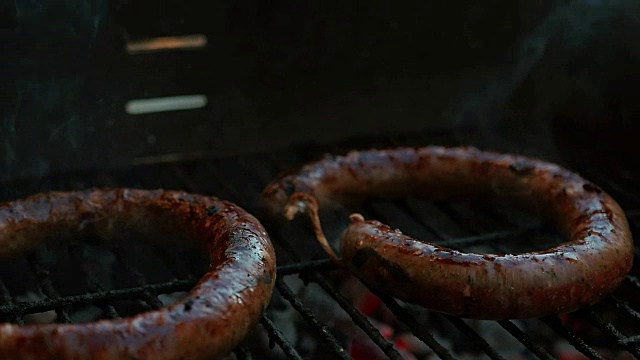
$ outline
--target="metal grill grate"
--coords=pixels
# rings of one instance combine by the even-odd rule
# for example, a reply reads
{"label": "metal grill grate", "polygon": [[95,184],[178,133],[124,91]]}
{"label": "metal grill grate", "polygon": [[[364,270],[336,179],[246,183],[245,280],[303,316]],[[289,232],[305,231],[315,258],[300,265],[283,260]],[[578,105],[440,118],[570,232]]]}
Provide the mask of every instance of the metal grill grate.
{"label": "metal grill grate", "polygon": [[[231,355],[239,359],[266,358],[300,359],[331,355],[340,359],[351,359],[353,354],[349,347],[352,334],[364,335],[388,359],[404,359],[406,355],[393,340],[381,332],[371,317],[363,313],[336,280],[346,276],[326,259],[304,220],[283,224],[266,224],[276,247],[279,263],[275,294],[270,307],[250,337],[267,341],[248,341]],[[375,294],[382,302],[382,307],[394,316],[395,326],[421,341],[428,349],[414,355],[420,358],[439,357],[445,359],[464,357],[500,359],[511,357],[515,350],[523,358],[553,359],[561,356],[551,344],[568,344],[584,356],[592,359],[640,357],[640,307],[635,299],[640,298],[640,280],[632,274],[615,295],[594,306],[563,317],[556,316],[520,321],[477,322],[433,313],[400,302],[384,294]],[[54,311],[57,322],[72,322],[87,306],[96,308],[101,318],[117,318],[166,305],[159,296],[188,291],[206,267],[191,266],[190,255],[172,256],[169,252],[156,249],[147,253],[156,262],[134,261],[126,246],[118,245],[107,248],[118,268],[118,281],[105,286],[99,269],[83,266],[81,274],[71,278],[61,278],[46,257],[47,252],[37,251],[18,261],[2,264],[0,283],[0,319],[22,325],[29,314]],[[248,156],[238,159],[215,159],[142,166],[126,171],[85,173],[10,184],[3,189],[2,198],[8,200],[41,191],[78,189],[109,186],[178,189],[213,195],[236,202],[259,216],[259,194],[266,183],[278,173],[322,153],[320,148],[303,152]],[[467,249],[482,245],[498,252],[511,247],[514,239],[525,239],[524,246],[546,247],[561,241],[554,232],[541,226],[531,219],[496,207],[459,203],[425,203],[411,198],[399,201],[370,201],[355,209],[369,218],[376,218],[402,229],[406,233],[445,245]],[[611,192],[626,209],[633,231],[637,233],[640,219],[640,189],[630,180],[623,183],[606,178],[594,171],[582,173]],[[26,267],[32,274],[35,291],[43,295],[37,300],[26,300],[17,296],[26,289],[17,287],[10,271],[16,266]],[[73,244],[54,251],[65,253],[59,259],[81,263],[86,245]],[[340,330],[333,320],[331,312],[342,312],[351,323],[347,330]],[[340,219],[344,220],[344,213],[329,213],[327,224],[335,223],[330,231],[338,233]],[[333,310],[320,306],[307,293],[312,289],[323,296]],[[280,318],[282,313],[292,314],[295,324],[293,340],[289,322]],[[500,343],[507,340],[516,348],[505,354]],[[311,349],[300,340],[306,333],[315,342]],[[161,263],[163,271],[149,270],[145,266]],[[495,339],[487,330],[487,326],[501,334]],[[165,275],[149,276],[158,272]]]}

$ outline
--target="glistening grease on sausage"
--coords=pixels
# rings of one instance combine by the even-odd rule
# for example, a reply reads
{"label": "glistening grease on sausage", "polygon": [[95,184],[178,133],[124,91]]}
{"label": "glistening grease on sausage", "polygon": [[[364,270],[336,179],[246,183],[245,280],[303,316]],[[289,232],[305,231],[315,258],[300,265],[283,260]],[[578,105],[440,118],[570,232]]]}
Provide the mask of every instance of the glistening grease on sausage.
{"label": "glistening grease on sausage", "polygon": [[[471,147],[449,148],[435,147],[405,148],[352,152],[344,156],[330,156],[302,167],[299,171],[280,177],[265,188],[263,195],[266,207],[272,214],[283,214],[290,220],[299,212],[306,212],[310,215],[318,239],[331,258],[347,267],[371,286],[396,297],[438,311],[467,318],[488,319],[527,318],[572,311],[597,302],[615,289],[632,267],[634,247],[628,224],[620,206],[600,188],[576,174],[556,165],[531,158],[481,151]],[[359,200],[369,196],[392,198],[407,195],[419,195],[428,198],[440,198],[454,195],[486,193],[505,193],[539,209],[562,229],[568,238],[568,242],[547,250],[516,254],[491,254],[465,253],[413,239],[377,221],[367,221],[359,214],[352,214],[350,224],[340,238],[341,261],[329,245],[320,226],[318,207],[337,201]]]}
{"label": "glistening grease on sausage", "polygon": [[218,358],[231,351],[255,325],[268,304],[275,281],[275,254],[268,235],[257,219],[233,203],[207,196],[160,190],[105,189],[79,192],[53,192],[40,194],[12,202],[0,204],[0,257],[28,250],[53,236],[57,239],[91,234],[106,239],[117,237],[123,232],[162,236],[173,235],[196,242],[209,252],[210,268],[184,299],[168,307],[126,318],[77,324],[54,324],[30,325],[0,324],[0,359],[205,359]]}

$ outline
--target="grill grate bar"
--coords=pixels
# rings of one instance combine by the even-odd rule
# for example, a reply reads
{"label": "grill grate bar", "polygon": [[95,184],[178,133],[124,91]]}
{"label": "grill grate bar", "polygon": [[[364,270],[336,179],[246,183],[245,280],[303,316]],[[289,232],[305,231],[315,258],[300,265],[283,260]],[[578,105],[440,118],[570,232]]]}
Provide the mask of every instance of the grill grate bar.
{"label": "grill grate bar", "polygon": [[288,341],[277,327],[270,318],[269,319],[264,313],[260,320],[260,322],[267,332],[268,336],[270,340],[270,346],[272,349],[275,344],[278,344],[285,354],[291,359],[298,360],[302,360],[302,358],[297,351]]}
{"label": "grill grate bar", "polygon": [[[142,286],[146,285],[146,281],[143,274],[135,267],[127,261],[126,257],[124,253],[124,249],[120,246],[114,246],[114,252],[117,258],[119,263],[122,264],[124,269],[130,276],[138,286]],[[141,293],[141,299],[151,308],[156,310],[164,307],[163,303],[159,300],[157,296],[150,292],[145,291]]]}
{"label": "grill grate bar", "polygon": [[[391,359],[403,359],[395,347],[383,338],[379,331],[370,323],[368,319],[352,305],[348,299],[347,299],[335,289],[322,277],[316,271],[334,270],[337,266],[329,259],[325,258],[320,260],[314,260],[283,266],[278,269],[278,275],[298,274],[302,277],[304,281],[310,280],[315,282],[337,302],[341,307],[351,318],[357,326],[361,328],[378,347]],[[303,316],[322,337],[330,336],[333,339],[325,339],[332,349],[340,358],[351,358],[337,342],[337,341],[326,328],[326,326],[317,320],[313,321],[306,315],[302,312],[303,309],[296,306],[290,297],[294,293],[280,280],[275,283],[280,292]],[[285,249],[294,260],[300,261],[300,254],[289,246],[285,246]],[[335,344],[339,347],[334,349]],[[325,328],[318,328],[319,325]],[[281,289],[281,287],[286,287],[286,289]],[[308,314],[315,317],[312,313]],[[309,274],[308,271],[314,271]],[[287,291],[286,295],[283,290]],[[319,323],[314,325],[313,322]],[[303,305],[300,301],[299,305]]]}
{"label": "grill grate bar", "polygon": [[640,289],[640,278],[636,277],[638,276],[629,275],[625,278],[625,282],[637,288],[638,289]]}
{"label": "grill grate bar", "polygon": [[[394,359],[398,356],[402,357],[393,346],[385,340],[366,318],[363,314],[353,307],[353,305],[334,289],[330,287],[328,283],[315,272],[311,279],[319,285],[334,298],[354,321],[371,339],[390,358]],[[448,350],[438,343],[428,331],[414,320],[415,325],[409,329],[422,341],[430,347],[437,354],[443,359],[453,359]],[[301,256],[291,248],[286,248],[293,258],[299,260]],[[398,312],[404,312],[410,319],[410,317],[401,306],[395,303]],[[318,262],[328,262],[333,265],[332,260],[326,259],[311,261],[311,263]],[[392,350],[386,350],[389,346]],[[417,331],[421,336],[416,335]],[[388,299],[395,302],[392,298]],[[394,314],[397,312],[392,310]],[[401,318],[396,314],[399,319]]]}
{"label": "grill grate bar", "polygon": [[500,325],[514,337],[527,347],[530,350],[541,360],[553,360],[554,358],[549,352],[542,347],[536,344],[528,335],[515,325],[512,321],[506,320],[499,320],[498,323]]}
{"label": "grill grate bar", "polygon": [[[485,228],[486,224],[485,222],[495,222],[495,219],[489,220],[484,213],[474,214],[476,216],[472,218],[468,212],[465,217],[465,212],[471,211],[468,209],[457,208],[454,204],[443,203],[438,205],[438,208],[444,213],[454,220],[455,224],[466,232],[470,232],[476,236],[480,236],[488,232]],[[505,249],[503,244],[492,243],[487,243],[495,251],[502,253],[509,252]],[[477,222],[472,223],[468,221],[464,221],[464,219],[473,219]],[[500,221],[500,223],[505,223],[504,221]]]}
{"label": "grill grate bar", "polygon": [[[543,228],[539,226],[522,227],[513,230],[484,233],[477,235],[451,237],[442,233],[429,224],[430,219],[420,215],[417,203],[404,201],[404,209],[424,225],[431,229],[440,239],[439,244],[446,246],[464,245],[482,242],[489,245],[492,241],[503,240],[528,235],[534,232],[538,232]],[[473,341],[475,346],[482,350],[490,357],[496,359],[504,358],[494,349],[475,331],[460,319],[450,316],[445,317],[459,330]],[[553,359],[553,357],[545,350],[533,342],[531,338],[510,322],[507,321],[500,325],[525,346],[542,359]],[[447,214],[449,218],[454,220],[454,225],[459,231],[463,231],[458,224],[463,223],[456,220],[456,216],[453,210],[448,208],[438,207],[443,214]],[[467,231],[475,232],[476,229],[467,229]]]}
{"label": "grill grate bar", "polygon": [[484,352],[492,359],[501,360],[506,359],[498,353],[491,345],[466,323],[462,319],[448,315],[444,315],[447,320],[472,341],[475,346]]}
{"label": "grill grate bar", "polygon": [[280,279],[276,279],[276,286],[281,295],[296,309],[318,334],[333,353],[338,357],[342,359],[352,359],[351,357],[339,343],[330,331],[328,327],[316,317],[314,313],[304,304],[300,298],[296,296],[288,286]]}
{"label": "grill grate bar", "polygon": [[[55,299],[50,297],[36,303],[49,303],[48,307],[41,310],[50,310],[60,308],[64,310],[70,305],[83,303],[83,301],[100,306],[110,300],[113,293],[120,293],[116,299],[139,299],[144,296],[146,303],[154,308],[152,304],[155,298],[156,304],[161,303],[156,296],[160,293],[189,290],[196,282],[195,280],[175,281],[167,282],[156,285],[146,285],[145,278],[137,269],[133,268],[132,276],[140,286],[135,288],[111,291],[101,291],[98,284],[91,284],[90,279],[86,279],[91,293],[79,296],[71,296],[59,297]],[[445,214],[456,222],[455,226],[463,226],[462,234],[457,233],[453,235],[446,231],[440,233],[428,225],[430,221],[439,230],[441,224],[436,220],[430,220],[427,215],[426,222],[422,221],[424,215],[416,214],[410,210],[405,211],[423,224],[425,228],[443,239],[440,243],[447,246],[480,243],[485,243],[489,244],[497,240],[504,240],[523,235],[527,236],[531,232],[540,232],[540,227],[527,227],[519,226],[513,231],[509,225],[504,232],[500,227],[497,232],[492,227],[482,228],[460,222],[458,221],[466,215],[457,214],[455,209]],[[211,186],[220,186],[233,195],[231,197],[239,199],[238,204],[249,206],[248,211],[253,206],[251,192],[239,189],[235,181],[219,181],[225,173],[214,171],[214,179],[212,183],[200,181],[191,177],[189,173],[184,172],[175,176],[188,186],[178,185],[196,193],[200,189],[212,189]],[[278,266],[278,282],[285,286],[282,277],[288,275],[299,274],[304,278],[308,278],[323,288],[321,282],[331,285],[322,274],[323,272],[337,269],[328,258],[324,259]],[[419,323],[411,316],[410,309],[399,305],[392,297],[380,296],[391,311],[414,333],[424,331],[423,337],[417,336],[443,358],[452,358],[449,350],[443,347],[435,340],[428,327]],[[568,340],[571,344],[590,358],[601,359],[601,355],[587,345],[585,341],[565,328],[558,317],[550,317],[543,320],[547,325]],[[294,359],[302,359],[297,351],[288,341],[272,321],[264,315],[260,321],[269,336],[271,348],[277,343],[287,356]],[[551,359],[552,357],[545,349],[538,345],[522,330],[513,323],[507,320],[498,322],[502,327],[536,355],[542,359]],[[3,289],[3,285],[0,281],[0,300],[5,300],[5,304],[0,307],[0,315],[7,309],[6,313],[12,312],[11,316],[16,316],[20,321],[20,317],[32,303],[13,303],[10,292],[5,288],[6,293]],[[640,340],[640,335],[625,337],[611,325],[600,319],[601,323],[598,327],[610,325],[614,331],[607,334],[617,340],[621,347],[627,346],[633,348]],[[361,313],[341,294],[330,288],[326,292],[334,298],[351,317],[347,308],[351,309],[356,312],[355,316],[364,318],[364,326],[372,326],[365,316]],[[287,299],[311,326],[315,330],[319,333],[325,343],[340,345],[333,335],[326,332],[327,326],[324,330],[311,323],[291,301]],[[614,298],[608,298],[617,308],[633,317],[633,319],[638,319],[640,314],[626,303]],[[492,350],[487,342],[482,338],[461,319],[450,317],[455,321],[459,321],[473,333],[469,335],[465,329],[457,328],[472,340],[476,336]],[[248,347],[241,347],[234,350],[238,359],[252,358]],[[640,280],[634,276],[630,276],[625,280],[625,284],[629,284],[636,289],[640,288]],[[159,291],[151,291],[154,286],[163,286],[174,283],[183,285],[175,290],[167,288]],[[131,179],[123,180],[128,184],[135,181],[142,187],[149,187],[149,180],[143,177],[142,180]],[[444,352],[444,356],[436,351],[429,341],[425,341],[425,337],[430,337]],[[168,261],[166,263],[174,275],[185,274]],[[257,170],[248,165],[244,175],[256,175]],[[273,159],[273,168],[283,166],[283,162],[278,159]],[[135,292],[135,296],[127,297],[125,293],[131,290]],[[305,306],[300,298],[292,292],[294,300],[299,300],[301,305]],[[323,336],[325,331],[333,340],[326,340]],[[317,317],[310,308],[306,308],[310,315]],[[339,298],[346,300],[346,308],[340,302]],[[495,220],[501,224],[508,225],[504,220]],[[398,316],[398,312],[404,312],[405,318]],[[395,206],[402,208],[402,202],[397,202]],[[502,358],[496,352],[492,358]],[[391,344],[383,339],[388,346],[395,350]],[[150,303],[146,301],[147,296],[151,296]],[[353,321],[359,326],[358,321],[352,316]],[[148,275],[149,283],[153,276]],[[345,349],[339,348],[343,355]],[[371,336],[367,330],[363,329],[363,331]],[[282,290],[278,288],[279,292],[284,295]],[[222,164],[221,169],[227,169]],[[37,280],[40,284],[40,275]],[[321,280],[316,282],[315,277]],[[293,156],[299,155],[294,152]]]}
{"label": "grill grate bar", "polygon": [[[356,310],[349,302],[314,271],[333,270],[337,266],[329,259],[316,260],[306,261],[278,267],[278,279],[275,284],[280,293],[303,317],[329,346],[332,351],[339,357],[345,359],[351,359],[351,356],[340,346],[335,338],[329,331],[325,324],[319,321],[311,311],[303,304],[299,298],[295,296],[288,286],[282,282],[281,276],[293,274],[298,274],[302,277],[304,281],[313,280],[332,296],[354,321],[391,359],[403,359],[391,345],[391,350],[386,350],[385,340],[379,341],[380,333],[375,329],[368,331],[366,330],[367,326],[373,328],[368,320],[361,321],[358,317],[364,317],[361,313]],[[295,261],[300,261],[300,255],[293,249],[288,246],[286,241],[283,241],[285,249]],[[273,329],[278,330],[272,322],[271,324]],[[307,273],[313,271],[310,275]]]}
{"label": "grill grate bar", "polygon": [[613,297],[606,299],[609,301],[613,303],[616,307],[617,308],[622,310],[632,317],[636,319],[640,320],[640,312],[637,311],[629,306],[627,302],[621,300],[613,296]]}
{"label": "grill grate bar", "polygon": [[[463,238],[466,232],[460,231],[460,225],[454,222],[448,214],[446,214],[435,204],[423,203],[411,198],[401,200],[401,205],[405,210],[409,214],[417,220],[420,224],[428,229],[432,232],[442,241],[457,238]],[[441,226],[436,226],[437,224]]]}
{"label": "grill grate bar", "polygon": [[563,336],[567,341],[579,351],[591,359],[605,360],[605,358],[589,346],[580,338],[570,331],[563,326],[559,318],[551,316],[541,318],[541,320],[559,334]]}
{"label": "grill grate bar", "polygon": [[[279,291],[294,307],[316,331],[333,352],[341,358],[350,358],[329,331],[324,324],[320,323],[312,312],[301,302],[281,280],[281,276],[314,270],[331,269],[336,267],[327,258],[323,260],[299,263],[281,266],[277,267],[278,280],[275,281]],[[296,349],[292,346],[273,322],[264,313],[260,322],[267,332],[272,345],[277,343],[283,351],[289,358],[296,359],[302,359]],[[229,194],[240,201],[238,202],[241,206],[246,196],[236,188],[229,185],[229,182],[221,178],[215,166],[208,162],[205,164],[210,171],[210,175],[218,189],[217,192]],[[181,181],[186,189],[193,192],[200,192],[201,187],[187,175],[183,169],[176,167],[174,170],[176,175]]]}
{"label": "grill grate bar", "polygon": [[[16,306],[11,295],[4,282],[0,278],[0,300],[3,305],[1,306],[7,306],[14,307]],[[19,325],[23,325],[24,321],[22,317],[22,311],[11,311],[13,323],[14,322]]]}
{"label": "grill grate bar", "polygon": [[122,300],[133,300],[138,299],[146,292],[153,294],[169,293],[180,291],[188,291],[198,282],[195,280],[175,280],[159,284],[149,285],[145,285],[129,288],[114,290],[108,290],[100,292],[92,292],[80,295],[74,295],[54,298],[50,298],[38,301],[7,304],[0,306],[0,315],[4,315],[19,312],[27,314],[45,311],[69,305],[77,305],[92,304],[117,301]]}
{"label": "grill grate bar", "polygon": [[[83,275],[84,273],[85,282],[90,291],[98,294],[102,294],[104,290],[100,283],[96,274],[92,271],[92,267],[82,267],[80,270]],[[96,303],[96,304],[103,312],[107,318],[112,319],[116,319],[120,318],[119,314],[113,305],[104,302]],[[77,263],[82,264],[82,255],[80,247],[76,246],[70,246],[69,249],[70,252],[75,259],[78,259]]]}
{"label": "grill grate bar", "polygon": [[[389,298],[396,306],[385,301],[387,305],[396,316],[402,321],[409,326],[414,335],[424,342],[437,354],[444,359],[453,358],[448,350],[438,343],[433,336],[427,331],[425,327],[418,323],[399,305],[393,299]],[[462,325],[460,323],[454,324],[461,331],[466,335],[473,339],[474,343],[481,349],[487,353],[492,359],[505,359],[472,329],[465,323],[461,321]],[[369,204],[365,204],[365,210],[373,214],[377,218],[385,219],[385,214],[380,212],[375,205]],[[377,344],[384,351],[383,344]],[[330,295],[334,296],[335,291],[331,291]],[[353,310],[362,316],[354,307]],[[421,225],[426,226],[422,221]],[[427,229],[432,229],[428,225]],[[405,315],[403,319],[401,315]],[[436,233],[436,236],[440,235]]]}
{"label": "grill grate bar", "polygon": [[497,231],[479,235],[475,235],[463,237],[445,238],[438,243],[442,246],[447,246],[470,245],[478,243],[482,243],[489,244],[495,241],[502,241],[516,238],[522,236],[526,236],[540,231],[542,227],[535,226],[530,227],[526,227],[518,229],[502,231]]}
{"label": "grill grate bar", "polygon": [[[119,319],[120,316],[114,306],[110,304],[106,304],[103,302],[96,302],[95,304],[101,309],[106,317],[110,319]],[[90,291],[94,292],[100,296],[104,294],[104,290],[95,279],[87,280],[87,286],[89,287]]]}
{"label": "grill grate bar", "polygon": [[396,300],[389,296],[381,293],[379,293],[372,289],[372,290],[385,304],[397,318],[405,324],[415,336],[429,346],[434,352],[437,355],[444,360],[455,359],[448,350],[440,344],[426,328],[425,326],[416,321],[414,317],[403,307],[398,304]]}
{"label": "grill grate bar", "polygon": [[394,346],[381,335],[378,329],[376,329],[366,317],[352,305],[350,301],[341,294],[323,278],[316,272],[304,277],[316,283],[326,291],[341,307],[351,318],[357,326],[361,328],[380,349],[391,359],[397,359],[401,360],[404,359]]}
{"label": "grill grate bar", "polygon": [[[9,293],[4,284],[0,280],[0,297],[4,304],[0,306],[0,315],[16,314],[23,313],[27,314],[45,311],[69,305],[79,305],[96,304],[112,302],[124,300],[134,300],[139,298],[146,292],[154,295],[184,291],[189,292],[196,284],[199,279],[187,279],[183,280],[174,280],[156,284],[147,284],[128,288],[113,290],[92,291],[81,295],[60,296],[37,301],[18,303],[13,302]],[[278,276],[296,273],[296,270],[305,271],[320,269],[331,266],[331,261],[327,259],[313,262],[306,262],[280,266],[277,271]]]}
{"label": "grill grate bar", "polygon": [[[572,333],[562,326],[558,318],[548,317],[543,319],[543,321],[557,332],[565,337],[565,339],[579,351],[580,351],[592,359],[603,359],[601,355],[596,352],[585,343],[583,339]],[[440,209],[452,219],[454,220],[465,217],[458,213],[458,210],[448,204],[441,204]],[[455,224],[466,224],[466,230],[475,233],[481,233],[485,232],[481,223],[482,221],[472,224],[461,221],[456,221]],[[498,219],[499,223],[505,223],[507,219]],[[505,250],[499,246],[497,247],[501,251]],[[497,213],[493,218],[498,218]]]}
{"label": "grill grate bar", "polygon": [[[618,341],[619,344],[626,345],[633,343],[637,343],[640,344],[640,335],[633,335],[635,336],[631,336],[623,338],[619,340]],[[636,347],[638,346],[637,344]]]}
{"label": "grill grate bar", "polygon": [[[421,213],[421,208],[425,207],[425,204],[420,204],[413,200],[405,200],[401,201],[401,206],[405,211],[437,236],[439,240],[438,243],[441,246],[455,247],[461,245],[472,245],[478,243],[483,243],[490,244],[497,241],[502,241],[535,234],[549,229],[540,226],[526,226],[502,231],[482,232],[476,235],[462,236],[451,236],[439,230],[431,224],[431,216],[425,215]],[[459,228],[459,222],[455,221],[455,217],[451,210],[441,206],[433,207],[438,209],[448,217],[454,220],[454,226]]]}
{"label": "grill grate bar", "polygon": [[[34,253],[28,256],[29,263],[34,274],[35,274],[42,291],[45,295],[51,299],[59,299],[60,296],[55,289],[51,280],[49,277],[49,271],[42,265],[38,255]],[[63,304],[59,306],[55,307],[55,311],[57,315],[57,321],[60,322],[70,323],[71,321],[68,313]]]}
{"label": "grill grate bar", "polygon": [[[297,351],[289,342],[281,331],[264,312],[259,322],[266,331],[269,338],[271,349],[277,343],[286,356],[291,359],[297,360],[301,360],[302,358]],[[277,266],[277,277],[279,278],[285,275],[310,270],[316,268],[323,268],[329,265],[329,261],[321,261],[312,263],[299,263],[282,266]],[[235,198],[241,199],[240,194],[235,187],[229,186],[228,182],[221,178],[219,173],[211,163],[205,162],[214,181],[218,186],[217,193],[222,193],[233,194]],[[202,189],[191,177],[186,174],[185,170],[181,167],[175,165],[174,172],[184,188],[191,192],[200,193]],[[245,355],[251,356],[248,350],[242,348],[234,350],[238,358],[246,358]],[[279,284],[277,279],[276,284]]]}
{"label": "grill grate bar", "polygon": [[615,340],[618,345],[625,350],[632,354],[637,358],[640,358],[640,349],[638,348],[639,344],[635,344],[628,342],[628,338],[618,330],[616,329],[614,325],[602,319],[595,311],[591,310],[587,311],[585,310],[581,310],[577,312],[581,316],[589,320],[602,332],[607,335],[611,338]]}
{"label": "grill grate bar", "polygon": [[120,316],[113,305],[109,304],[105,305],[99,305],[100,307],[103,311],[105,315],[108,319],[118,319],[121,317]]}
{"label": "grill grate bar", "polygon": [[303,262],[278,266],[277,270],[278,276],[282,276],[295,274],[308,272],[313,271],[327,271],[336,269],[336,265],[328,258],[326,259],[315,260]]}
{"label": "grill grate bar", "polygon": [[404,229],[404,231],[411,231],[412,236],[416,238],[427,239],[431,239],[438,236],[438,235],[425,226],[413,216],[407,216],[407,212],[403,211],[402,207],[389,200],[364,202],[363,210],[372,216],[372,218],[380,220],[388,224],[393,224],[394,228]]}

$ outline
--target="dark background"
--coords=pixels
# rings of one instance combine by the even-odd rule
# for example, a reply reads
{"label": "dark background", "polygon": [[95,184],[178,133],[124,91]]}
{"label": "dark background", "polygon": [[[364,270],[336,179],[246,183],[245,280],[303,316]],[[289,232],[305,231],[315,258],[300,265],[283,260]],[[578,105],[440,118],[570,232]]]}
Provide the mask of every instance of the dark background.
{"label": "dark background", "polygon": [[[385,137],[443,130],[455,132],[462,142],[492,149],[532,154],[550,159],[575,158],[606,163],[629,160],[637,155],[638,81],[640,77],[640,4],[633,1],[475,1],[421,2],[291,1],[272,3],[255,1],[223,2],[106,0],[1,0],[0,5],[1,56],[0,61],[0,181],[37,177],[80,169],[122,167],[170,159],[228,156],[275,150],[303,144],[329,144],[373,137]],[[198,33],[207,35],[209,46],[204,50],[135,55],[124,52],[127,39]],[[124,103],[130,99],[204,93],[209,100],[206,109],[135,116],[124,113]]]}

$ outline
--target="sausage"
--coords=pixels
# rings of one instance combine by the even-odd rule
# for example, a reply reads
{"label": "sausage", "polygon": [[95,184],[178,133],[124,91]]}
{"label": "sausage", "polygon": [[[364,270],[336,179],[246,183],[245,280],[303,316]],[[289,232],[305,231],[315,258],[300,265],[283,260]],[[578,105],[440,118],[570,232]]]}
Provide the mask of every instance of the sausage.
{"label": "sausage", "polygon": [[[265,207],[272,214],[283,214],[290,220],[299,212],[307,212],[311,218],[318,239],[330,257],[352,271],[370,286],[405,301],[421,305],[430,309],[465,318],[489,319],[527,318],[567,312],[593,304],[614,290],[621,282],[632,266],[634,247],[628,223],[620,206],[598,186],[557,165],[531,158],[484,151],[469,147],[448,148],[433,146],[420,148],[405,148],[351,152],[343,156],[329,156],[276,179],[265,188],[263,195]],[[317,208],[334,202],[357,201],[369,197],[391,198],[409,195],[415,195],[433,199],[458,195],[470,196],[488,193],[502,194],[523,205],[543,209],[544,216],[556,224],[568,238],[567,242],[547,250],[515,254],[492,254],[466,253],[416,240],[375,220],[366,220],[359,214],[352,214],[350,224],[340,238],[340,259],[329,245],[322,231]]]}
{"label": "sausage", "polygon": [[182,237],[200,245],[211,256],[209,269],[184,299],[168,307],[127,318],[97,321],[88,323],[30,325],[0,324],[0,359],[208,359],[221,357],[231,351],[256,324],[268,304],[275,281],[275,253],[268,235],[258,220],[235,204],[212,197],[173,191],[122,189],[104,189],[73,192],[55,192],[43,193],[0,205],[0,255],[5,257],[28,250],[47,240],[51,235],[73,237],[93,234],[105,240],[113,239],[123,232],[159,236],[168,234]]}

